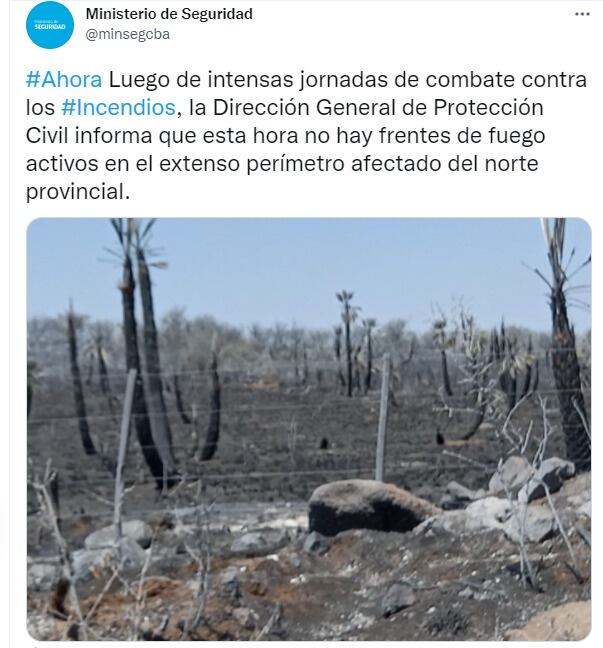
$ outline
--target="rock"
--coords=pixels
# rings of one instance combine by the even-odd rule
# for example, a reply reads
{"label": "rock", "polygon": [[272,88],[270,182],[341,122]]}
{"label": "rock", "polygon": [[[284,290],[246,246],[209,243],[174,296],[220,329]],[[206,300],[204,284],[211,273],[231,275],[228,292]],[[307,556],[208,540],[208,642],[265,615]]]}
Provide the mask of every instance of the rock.
{"label": "rock", "polygon": [[265,574],[261,572],[256,571],[250,576],[249,580],[246,584],[246,588],[252,595],[260,597],[264,597],[268,591],[267,578]]}
{"label": "rock", "polygon": [[423,534],[429,538],[435,533],[443,532],[458,535],[468,532],[466,510],[453,510],[451,511],[445,511],[438,515],[431,517],[416,527],[413,532],[419,534]]}
{"label": "rock", "polygon": [[244,629],[251,630],[255,630],[258,617],[257,614],[248,608],[235,608],[232,612],[233,617]]}
{"label": "rock", "polygon": [[505,499],[494,497],[487,497],[471,503],[465,510],[468,521],[469,530],[483,528],[501,528],[503,524],[509,517],[512,511],[510,503]]}
{"label": "rock", "polygon": [[276,552],[287,544],[289,537],[286,531],[273,529],[264,529],[259,531],[248,532],[234,540],[231,545],[231,551],[237,554],[241,554],[247,556],[252,556],[265,555]]}
{"label": "rock", "polygon": [[241,592],[239,574],[238,568],[234,567],[229,567],[220,574],[219,580],[222,593],[228,598],[234,601],[238,601],[241,597]]}
{"label": "rock", "polygon": [[118,553],[114,547],[109,547],[94,549],[86,549],[78,550],[72,553],[72,565],[75,581],[84,581],[98,575],[112,564],[116,564],[121,563],[124,567],[141,568],[145,562],[146,556],[146,552],[132,538],[123,538],[120,544]]}
{"label": "rock", "polygon": [[519,543],[520,539],[520,530],[522,521],[524,526],[524,538],[532,543],[539,543],[553,536],[556,531],[556,524],[554,516],[548,506],[527,506],[527,512],[525,505],[517,505],[516,510],[518,516],[512,515],[503,526],[503,530],[506,536],[513,542]]}
{"label": "rock", "polygon": [[333,536],[342,531],[350,529],[367,529],[402,532],[409,531],[428,518],[441,512],[439,508],[394,485],[370,480],[352,479],[325,484],[317,488],[312,495],[309,504],[309,532],[316,531],[325,536]]}
{"label": "rock", "polygon": [[29,568],[27,574],[27,587],[35,591],[50,591],[60,571],[58,564],[44,563],[34,563]]}
{"label": "rock", "polygon": [[477,491],[474,491],[455,481],[450,481],[446,488],[446,492],[460,500],[473,501],[484,497],[488,494],[482,488]]}
{"label": "rock", "polygon": [[330,544],[326,537],[315,531],[313,531],[307,535],[303,545],[303,550],[307,553],[313,555],[322,555],[327,552]]}
{"label": "rock", "polygon": [[542,462],[532,478],[522,487],[518,494],[518,500],[524,502],[530,502],[542,498],[546,496],[545,483],[551,494],[560,490],[564,479],[572,477],[575,473],[575,467],[573,463],[556,457],[553,457]]}
{"label": "rock", "polygon": [[502,466],[491,478],[489,484],[489,493],[492,495],[506,495],[505,484],[508,491],[515,495],[521,488],[534,475],[534,470],[530,463],[523,457],[519,456],[509,456]]}
{"label": "rock", "polygon": [[583,516],[590,518],[592,517],[592,506],[590,498],[588,501],[581,504],[577,510],[577,514]]}
{"label": "rock", "polygon": [[393,584],[388,590],[382,601],[382,613],[383,617],[387,618],[399,611],[413,605],[416,601],[416,597],[412,588],[405,584]]}
{"label": "rock", "polygon": [[494,497],[487,497],[471,503],[463,510],[445,511],[425,521],[414,530],[418,533],[443,532],[459,535],[495,529],[502,529],[504,524],[511,514],[511,507],[507,500]]}
{"label": "rock", "polygon": [[440,502],[440,507],[444,510],[456,510],[464,507],[470,502],[486,497],[488,494],[485,490],[481,489],[473,491],[462,485],[454,481],[451,481],[446,488],[446,495],[443,496]]}
{"label": "rock", "polygon": [[563,480],[571,479],[576,473],[575,465],[570,461],[562,459],[558,457],[552,457],[541,462],[540,471],[545,472],[555,471]]}
{"label": "rock", "polygon": [[114,555],[112,549],[81,549],[73,552],[71,556],[72,560],[72,568],[75,581],[84,581],[88,580],[108,567],[114,559]]}
{"label": "rock", "polygon": [[474,598],[474,591],[472,587],[467,586],[458,593],[458,597],[472,599]]}
{"label": "rock", "polygon": [[523,628],[510,631],[505,638],[514,641],[580,641],[586,638],[591,630],[591,601],[581,601],[560,605],[540,613],[531,618]]}
{"label": "rock", "polygon": [[446,511],[450,511],[464,509],[469,500],[459,499],[454,496],[446,494],[440,500],[439,505],[442,510]]}
{"label": "rock", "polygon": [[[122,521],[122,536],[136,541],[144,550],[150,546],[153,533],[151,527],[143,521],[137,520]],[[110,525],[94,532],[87,536],[84,542],[85,548],[90,550],[110,547],[114,545],[114,527]]]}
{"label": "rock", "polygon": [[289,563],[292,566],[296,569],[298,569],[301,567],[302,561],[300,557],[297,553],[291,553],[286,556]]}

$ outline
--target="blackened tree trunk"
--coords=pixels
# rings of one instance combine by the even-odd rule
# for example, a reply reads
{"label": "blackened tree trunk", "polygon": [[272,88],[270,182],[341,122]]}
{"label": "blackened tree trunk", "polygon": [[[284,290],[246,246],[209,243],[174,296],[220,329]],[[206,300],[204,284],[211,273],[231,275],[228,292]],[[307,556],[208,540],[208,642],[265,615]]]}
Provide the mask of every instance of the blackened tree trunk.
{"label": "blackened tree trunk", "polygon": [[355,320],[360,309],[352,305],[351,301],[353,298],[354,293],[343,290],[335,295],[342,305],[341,317],[344,325],[345,345],[347,373],[346,385],[348,397],[352,397],[353,391],[353,352],[351,336],[351,325]]}
{"label": "blackened tree trunk", "polygon": [[180,387],[179,379],[177,374],[174,374],[173,379],[174,393],[176,401],[176,405],[182,421],[185,425],[189,425],[192,421],[185,410],[184,404]]}
{"label": "blackened tree trunk", "polygon": [[[576,349],[574,329],[569,322],[566,298],[566,285],[568,278],[563,263],[565,224],[565,219],[555,219],[552,230],[548,219],[542,219],[542,225],[548,249],[548,257],[552,272],[552,279],[549,283],[540,272],[550,289],[550,304],[552,316],[552,329],[551,362],[557,391],[568,458],[575,464],[578,471],[589,471],[591,467],[591,443],[589,430],[587,426],[587,414],[581,380],[580,369]],[[590,263],[590,258],[583,265]]]}
{"label": "blackened tree trunk", "polygon": [[341,343],[342,329],[340,326],[336,326],[334,330],[335,337],[334,340],[334,348],[335,356],[337,364],[337,369],[338,379],[341,387],[345,388],[346,384],[345,378],[342,371],[341,366]]}
{"label": "blackened tree trunk", "polygon": [[361,345],[358,345],[354,350],[353,354],[354,374],[354,387],[359,395],[361,392],[361,381],[360,356],[362,349]]}
{"label": "blackened tree trunk", "polygon": [[27,419],[29,419],[31,413],[33,402],[34,390],[33,386],[35,369],[35,362],[27,360]]}
{"label": "blackened tree trunk", "polygon": [[353,387],[352,381],[353,379],[353,360],[352,355],[351,332],[351,326],[349,308],[349,304],[345,304],[345,322],[344,326],[345,336],[345,349],[346,355],[347,377],[346,384],[348,397],[352,397]]}
{"label": "blackened tree trunk", "polygon": [[138,244],[136,249],[139,284],[143,314],[144,332],[143,336],[146,373],[145,385],[147,394],[147,403],[152,436],[163,463],[166,468],[166,478],[177,473],[176,466],[172,451],[172,443],[171,434],[163,392],[163,386],[159,353],[157,331],[155,323],[150,273],[142,247]]}
{"label": "blackened tree trunk", "polygon": [[135,369],[137,373],[132,406],[132,415],[138,439],[146,462],[156,483],[157,488],[161,489],[163,485],[164,469],[162,460],[153,440],[148,414],[144,387],[140,371],[140,358],[138,345],[137,326],[135,315],[135,283],[129,246],[124,250],[123,271],[123,278],[121,286],[124,333],[126,360],[126,370]]}
{"label": "blackened tree trunk", "polygon": [[33,388],[30,382],[28,382],[27,387],[27,419],[29,419],[32,407],[33,401]]}
{"label": "blackened tree trunk", "polygon": [[370,391],[372,382],[373,364],[372,331],[377,322],[373,319],[369,319],[364,322],[366,328],[367,346],[367,364],[364,382],[364,393],[366,394]]}
{"label": "blackened tree trunk", "polygon": [[76,330],[75,315],[71,307],[67,316],[68,343],[73,392],[80,436],[86,455],[96,455],[96,449],[90,434],[83,388],[78,360],[78,356]]}
{"label": "blackened tree trunk", "polygon": [[565,297],[562,289],[552,291],[551,300],[551,305],[553,324],[551,355],[552,367],[556,385],[568,458],[575,464],[578,471],[590,471],[591,465],[591,446],[589,434],[585,426],[586,410],[582,387],[579,364],[575,344],[575,336],[573,328],[569,322]]}
{"label": "blackened tree trunk", "polygon": [[219,373],[218,372],[218,364],[217,351],[212,351],[211,372],[210,414],[206,439],[201,455],[201,460],[206,461],[211,459],[217,450],[220,430],[221,394]]}
{"label": "blackened tree trunk", "polygon": [[449,396],[453,396],[453,392],[451,387],[451,383],[448,368],[447,357],[445,349],[441,349],[441,361],[443,381],[445,393]]}
{"label": "blackened tree trunk", "polygon": [[99,384],[102,392],[106,398],[111,415],[114,415],[115,411],[115,398],[111,390],[107,366],[104,358],[102,338],[102,335],[98,334],[95,339],[95,346],[97,359],[99,379]]}
{"label": "blackened tree trunk", "polygon": [[532,356],[533,350],[532,340],[530,336],[527,351],[528,355],[523,382],[519,399],[521,400],[527,397],[531,393],[533,393],[532,382],[533,372],[535,377],[537,370],[536,366],[537,360],[533,360]]}
{"label": "blackened tree trunk", "polygon": [[303,353],[302,358],[303,358],[302,381],[302,386],[307,386],[309,378],[309,371],[308,358],[307,349],[304,343],[303,349]]}

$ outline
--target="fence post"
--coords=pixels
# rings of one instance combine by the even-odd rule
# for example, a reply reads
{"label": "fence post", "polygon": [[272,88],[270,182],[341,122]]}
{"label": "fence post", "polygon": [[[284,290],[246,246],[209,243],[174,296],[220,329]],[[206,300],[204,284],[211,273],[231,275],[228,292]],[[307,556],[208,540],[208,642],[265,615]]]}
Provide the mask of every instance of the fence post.
{"label": "fence post", "polygon": [[118,546],[122,535],[121,514],[121,510],[123,498],[123,470],[127,449],[134,392],[137,375],[136,369],[131,369],[128,373],[124,401],[120,432],[120,438],[117,465],[115,475],[114,515],[113,520],[115,544]]}
{"label": "fence post", "polygon": [[386,439],[387,417],[390,388],[390,378],[391,360],[390,355],[386,353],[383,357],[383,364],[381,390],[380,407],[377,442],[376,459],[375,480],[384,482],[384,464]]}

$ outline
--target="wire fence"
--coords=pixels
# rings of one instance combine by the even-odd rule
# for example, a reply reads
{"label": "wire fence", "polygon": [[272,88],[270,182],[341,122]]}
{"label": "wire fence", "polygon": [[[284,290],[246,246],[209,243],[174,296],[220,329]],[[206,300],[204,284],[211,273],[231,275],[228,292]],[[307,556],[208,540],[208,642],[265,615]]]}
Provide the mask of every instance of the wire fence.
{"label": "wire fence", "polygon": [[[220,375],[225,376],[232,374],[239,376],[269,375],[273,373],[280,373],[297,370],[301,373],[303,366],[301,360],[296,363],[290,360],[280,361],[265,358],[244,364],[228,363],[220,369]],[[210,368],[198,368],[196,369],[165,369],[158,373],[150,372],[142,369],[140,373],[141,377],[150,377],[159,376],[166,380],[175,377],[209,376],[214,371]],[[53,365],[44,364],[44,368],[39,370],[38,376],[43,379],[47,378],[55,380],[72,380],[67,365]],[[421,349],[404,360],[404,364],[419,364],[423,361],[434,361],[439,362],[441,358],[441,350]],[[544,361],[545,365],[549,362],[552,354],[565,352],[576,351],[575,347],[564,347],[546,350],[540,350],[524,353],[533,360]],[[337,370],[332,361],[319,360],[312,362],[311,371],[333,372]],[[453,349],[446,351],[447,359],[452,362],[464,362],[468,357],[463,353]],[[124,369],[107,371],[103,374],[108,378],[125,380],[128,372]],[[377,373],[381,370],[377,366],[372,369]],[[86,367],[82,367],[84,374]]]}
{"label": "wire fence", "polygon": [[[219,411],[210,405],[209,370],[161,373],[165,387],[176,376],[182,378],[179,394],[165,388],[167,412],[144,417],[167,416],[172,432],[172,448],[178,464],[182,485],[173,499],[159,500],[153,492],[155,481],[146,468],[142,451],[155,447],[138,442],[134,433],[130,435],[124,478],[128,489],[124,504],[127,515],[152,513],[165,508],[167,500],[182,506],[192,503],[192,486],[201,482],[209,498],[225,502],[270,499],[304,500],[318,484],[335,479],[375,476],[376,437],[380,414],[380,369],[376,367],[374,383],[366,393],[359,380],[351,399],[342,393],[338,367],[318,367],[324,375],[302,376],[297,365],[289,363],[278,368],[233,368],[219,372],[231,378],[222,382],[219,448],[213,460],[200,462],[193,449],[203,442],[209,419]],[[28,424],[28,451],[31,470],[40,470],[49,460],[60,476],[61,492],[66,503],[62,518],[77,518],[84,509],[89,516],[110,517],[114,478],[96,457],[85,455],[79,437],[82,422],[86,423],[99,451],[112,460],[117,456],[123,390],[127,374],[113,371],[108,391],[95,380],[85,384],[86,418],[75,415],[70,381],[61,376],[38,376],[34,405]],[[485,469],[494,470],[505,447],[499,431],[503,421],[484,421],[492,425],[462,446],[462,452],[481,469],[445,455],[437,436],[445,433],[447,444],[458,442],[472,411],[471,406],[464,415],[460,408],[452,415],[442,411],[442,389],[435,366],[431,383],[420,383],[415,372],[392,378],[384,470],[387,478],[415,491],[456,479],[486,480]],[[544,369],[536,394],[547,400],[547,414],[556,432],[550,444],[551,450],[563,452],[563,438],[552,372]],[[531,434],[537,440],[543,412],[537,398],[530,398],[516,415],[517,425],[523,432],[531,425]],[[454,365],[454,354],[449,366],[458,387],[457,399],[463,400],[462,367]],[[590,387],[585,384],[582,389],[590,416]],[[427,360],[439,360],[440,353],[427,354]]]}

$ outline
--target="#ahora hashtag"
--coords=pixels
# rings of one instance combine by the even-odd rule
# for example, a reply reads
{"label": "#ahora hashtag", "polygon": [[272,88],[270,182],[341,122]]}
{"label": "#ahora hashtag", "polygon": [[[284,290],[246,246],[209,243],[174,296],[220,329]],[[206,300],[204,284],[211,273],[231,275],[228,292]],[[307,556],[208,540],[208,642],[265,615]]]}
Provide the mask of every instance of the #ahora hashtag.
{"label": "#ahora hashtag", "polygon": [[27,75],[26,79],[26,83],[27,87],[37,87],[40,81],[41,76],[39,71],[30,71]]}
{"label": "#ahora hashtag", "polygon": [[65,99],[62,106],[62,111],[63,115],[71,115],[75,112],[76,104],[76,100],[74,99]]}

